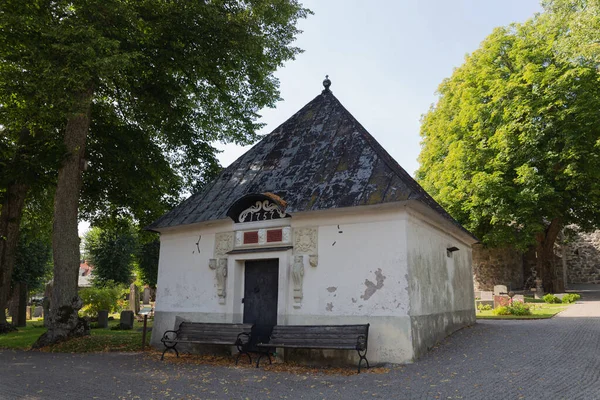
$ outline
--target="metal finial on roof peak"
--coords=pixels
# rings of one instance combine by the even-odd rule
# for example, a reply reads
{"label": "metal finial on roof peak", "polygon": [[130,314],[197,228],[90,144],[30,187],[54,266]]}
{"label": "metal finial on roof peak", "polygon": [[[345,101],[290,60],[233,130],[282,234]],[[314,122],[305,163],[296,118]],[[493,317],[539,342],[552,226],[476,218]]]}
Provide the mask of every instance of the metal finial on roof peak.
{"label": "metal finial on roof peak", "polygon": [[328,77],[328,75],[326,75],[326,77],[324,81],[323,82],[323,86],[326,88],[323,91],[323,93],[330,92],[330,91],[329,87],[331,86],[331,82]]}

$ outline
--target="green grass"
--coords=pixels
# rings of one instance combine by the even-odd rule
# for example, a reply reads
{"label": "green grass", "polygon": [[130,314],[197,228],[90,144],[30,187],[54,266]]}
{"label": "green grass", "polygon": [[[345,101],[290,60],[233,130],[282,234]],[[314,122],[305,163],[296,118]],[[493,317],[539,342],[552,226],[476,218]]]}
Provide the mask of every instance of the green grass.
{"label": "green grass", "polygon": [[[44,348],[43,351],[54,352],[74,352],[78,353],[91,352],[124,351],[141,351],[142,331],[138,329],[143,327],[143,323],[135,321],[133,330],[111,330],[110,328],[118,325],[120,320],[116,319],[109,322],[109,329],[92,329],[90,336],[78,338]],[[27,350],[46,330],[43,326],[43,320],[37,321],[27,321],[27,327],[21,328],[16,332],[0,335],[0,348],[17,349]],[[146,344],[149,344],[150,336],[151,332],[147,332],[146,339]],[[152,320],[148,320],[148,328],[152,327]]]}
{"label": "green grass", "polygon": [[[509,319],[545,319],[550,318],[569,307],[571,304],[547,304],[542,301],[541,303],[536,303],[532,304],[532,315],[517,316],[515,315],[493,315],[493,310],[477,312],[476,317],[479,319],[500,319],[504,320]],[[526,300],[527,304],[529,302]]]}
{"label": "green grass", "polygon": [[545,303],[543,299],[536,299],[533,297],[525,296],[524,299],[526,303]]}
{"label": "green grass", "polygon": [[36,339],[47,330],[43,326],[43,320],[39,318],[39,321],[27,321],[27,327],[20,327],[17,331],[6,334],[0,335],[0,348],[19,349],[29,349]]}

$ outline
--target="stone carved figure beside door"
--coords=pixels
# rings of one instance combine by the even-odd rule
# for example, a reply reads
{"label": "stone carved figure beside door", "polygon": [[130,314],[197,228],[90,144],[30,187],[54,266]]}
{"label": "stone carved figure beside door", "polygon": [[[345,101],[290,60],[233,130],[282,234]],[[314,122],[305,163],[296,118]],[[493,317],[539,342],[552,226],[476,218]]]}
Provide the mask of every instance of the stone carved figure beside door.
{"label": "stone carved figure beside door", "polygon": [[313,267],[317,267],[318,263],[318,249],[317,242],[318,244],[317,228],[295,228],[294,231],[294,253],[298,255],[309,255],[309,264]]}
{"label": "stone carved figure beside door", "polygon": [[219,304],[225,304],[226,294],[227,263],[227,258],[222,258],[220,259],[209,259],[209,265],[210,269],[214,270],[217,283],[217,293],[219,300]]}
{"label": "stone carved figure beside door", "polygon": [[226,233],[217,233],[215,236],[215,243],[214,256],[218,258],[219,257],[225,256],[228,252],[232,250],[234,246],[234,232],[228,232]]}
{"label": "stone carved figure beside door", "polygon": [[303,289],[304,267],[304,257],[301,255],[296,255],[294,259],[291,272],[293,284],[294,307],[298,309],[303,297]]}

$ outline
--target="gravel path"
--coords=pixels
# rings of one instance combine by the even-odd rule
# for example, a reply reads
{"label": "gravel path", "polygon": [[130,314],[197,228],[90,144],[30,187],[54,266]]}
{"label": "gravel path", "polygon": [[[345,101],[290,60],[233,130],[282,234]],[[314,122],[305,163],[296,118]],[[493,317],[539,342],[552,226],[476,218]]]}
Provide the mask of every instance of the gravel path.
{"label": "gravel path", "polygon": [[295,374],[242,367],[231,367],[188,363],[158,362],[156,354],[146,355],[136,353],[62,354],[0,350],[0,399],[196,399],[413,399],[600,399],[600,292],[580,285],[584,299],[552,319],[531,321],[482,321],[451,336],[416,363],[393,368],[386,373],[363,373],[356,375]]}

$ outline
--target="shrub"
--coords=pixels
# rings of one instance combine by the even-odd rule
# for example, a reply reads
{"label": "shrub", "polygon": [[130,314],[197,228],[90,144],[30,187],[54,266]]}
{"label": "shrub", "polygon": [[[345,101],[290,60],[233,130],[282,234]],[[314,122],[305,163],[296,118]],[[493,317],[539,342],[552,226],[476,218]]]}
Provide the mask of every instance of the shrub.
{"label": "shrub", "polygon": [[80,290],[79,295],[85,304],[81,310],[83,315],[88,316],[96,316],[99,310],[106,310],[110,312],[115,312],[119,311],[118,302],[122,289],[117,286],[108,286],[100,288],[93,287]]}
{"label": "shrub", "polygon": [[479,311],[487,311],[492,309],[492,306],[489,304],[485,304],[479,303],[477,307]]}
{"label": "shrub", "polygon": [[569,303],[573,303],[581,298],[582,297],[578,294],[574,293],[569,293],[571,294],[565,294],[562,299],[562,303],[569,304]]}
{"label": "shrub", "polygon": [[508,307],[506,306],[501,306],[494,309],[493,312],[494,315],[510,315],[510,312]]}
{"label": "shrub", "polygon": [[543,298],[544,302],[545,302],[549,304],[557,304],[562,302],[562,300],[553,294],[549,294],[551,293],[544,295]]}
{"label": "shrub", "polygon": [[529,305],[519,301],[513,301],[507,306],[500,306],[493,310],[493,315],[517,315],[515,316],[531,315],[532,313]]}
{"label": "shrub", "polygon": [[511,315],[523,316],[524,315],[532,315],[529,305],[524,303],[520,301],[512,301],[510,305],[508,306],[508,310]]}

